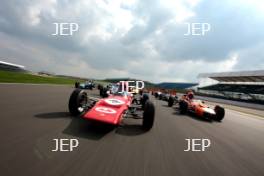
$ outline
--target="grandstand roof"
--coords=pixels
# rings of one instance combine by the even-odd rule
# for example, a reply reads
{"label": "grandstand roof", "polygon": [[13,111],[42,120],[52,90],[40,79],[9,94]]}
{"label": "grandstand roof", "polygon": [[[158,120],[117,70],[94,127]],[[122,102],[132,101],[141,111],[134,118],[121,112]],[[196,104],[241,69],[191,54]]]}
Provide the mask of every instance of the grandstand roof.
{"label": "grandstand roof", "polygon": [[0,61],[0,65],[4,65],[17,68],[21,69],[25,69],[25,66],[20,65],[6,62],[2,61]]}
{"label": "grandstand roof", "polygon": [[250,94],[264,94],[264,86],[262,85],[250,85],[242,84],[238,85],[234,84],[223,84],[219,83],[221,84],[212,85],[200,88],[198,89],[203,90],[211,90],[225,92],[234,92]]}
{"label": "grandstand roof", "polygon": [[256,71],[248,71],[232,72],[228,72],[210,73],[202,73],[198,75],[198,78],[210,78],[216,80],[220,82],[264,82],[264,70],[258,70]]}

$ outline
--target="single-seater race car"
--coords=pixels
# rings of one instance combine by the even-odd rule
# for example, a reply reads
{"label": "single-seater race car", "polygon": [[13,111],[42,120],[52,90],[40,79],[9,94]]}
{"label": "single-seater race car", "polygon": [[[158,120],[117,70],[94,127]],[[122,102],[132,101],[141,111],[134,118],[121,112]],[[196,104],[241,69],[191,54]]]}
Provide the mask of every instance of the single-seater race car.
{"label": "single-seater race car", "polygon": [[144,106],[140,105],[133,104],[133,96],[126,92],[113,92],[105,98],[100,99],[89,97],[85,91],[80,89],[75,89],[72,93],[70,97],[68,107],[70,113],[74,116],[80,116],[85,119],[109,124],[117,126],[121,124],[123,118],[128,117],[128,115],[135,115],[136,111],[142,111],[143,120],[142,124],[143,130],[149,130],[153,127],[155,112],[155,108],[152,102],[148,99],[144,102]]}
{"label": "single-seater race car", "polygon": [[159,98],[162,93],[163,92],[157,91],[154,93],[155,98]]}
{"label": "single-seater race car", "polygon": [[76,82],[75,84],[75,88],[84,89],[88,89],[92,90],[95,86],[94,82],[92,81],[87,81],[83,83]]}
{"label": "single-seater race car", "polygon": [[168,102],[168,106],[170,107],[177,102],[177,100],[176,91],[163,89],[161,91],[157,91],[152,94],[156,97],[154,98],[156,98],[160,100],[166,101]]}
{"label": "single-seater race car", "polygon": [[222,121],[225,115],[225,109],[222,107],[218,105],[216,105],[213,109],[211,108],[202,101],[201,100],[189,99],[187,95],[183,95],[183,96],[179,101],[179,110],[181,114],[190,113],[194,114],[199,117],[210,120]]}
{"label": "single-seater race car", "polygon": [[168,99],[168,106],[171,107],[175,104],[179,103],[178,102],[178,97],[175,95],[173,95],[171,94]]}

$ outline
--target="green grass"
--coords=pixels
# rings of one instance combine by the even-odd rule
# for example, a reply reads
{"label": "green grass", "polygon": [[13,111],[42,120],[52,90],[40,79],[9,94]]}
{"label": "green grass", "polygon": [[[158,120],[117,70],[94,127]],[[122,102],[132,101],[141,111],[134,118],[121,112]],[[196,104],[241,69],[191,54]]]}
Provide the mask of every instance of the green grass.
{"label": "green grass", "polygon": [[80,80],[68,78],[64,78],[53,76],[55,77],[50,77],[34,75],[27,73],[23,73],[4,71],[0,71],[0,82],[3,83],[25,83],[44,84],[73,84],[77,81],[83,82],[82,81],[84,80]]}
{"label": "green grass", "polygon": [[111,82],[103,80],[95,80],[96,85],[97,84],[100,84],[104,86],[107,86],[110,82],[111,84]]}

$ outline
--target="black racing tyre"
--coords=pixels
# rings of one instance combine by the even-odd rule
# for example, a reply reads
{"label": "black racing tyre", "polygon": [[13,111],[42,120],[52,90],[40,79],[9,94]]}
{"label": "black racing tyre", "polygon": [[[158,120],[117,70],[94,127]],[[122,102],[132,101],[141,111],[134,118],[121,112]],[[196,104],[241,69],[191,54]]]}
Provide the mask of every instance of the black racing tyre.
{"label": "black racing tyre", "polygon": [[99,91],[101,91],[100,94],[102,98],[104,98],[108,97],[107,91],[109,90],[107,88],[103,88]]}
{"label": "black racing tyre", "polygon": [[99,85],[98,83],[97,88],[99,91],[102,87],[102,85],[100,84]]}
{"label": "black racing tyre", "polygon": [[75,82],[75,88],[79,88],[80,84],[79,82]]}
{"label": "black racing tyre", "polygon": [[103,91],[103,87],[102,86],[98,86],[99,94],[102,98]]}
{"label": "black racing tyre", "polygon": [[149,97],[148,94],[143,94],[141,98],[141,103],[143,110],[145,105],[145,104],[148,99],[149,101]]}
{"label": "black racing tyre", "polygon": [[153,103],[149,100],[148,99],[145,103],[143,115],[143,129],[148,131],[149,130],[153,127],[155,114],[155,108]]}
{"label": "black racing tyre", "polygon": [[69,100],[68,107],[70,114],[74,116],[77,116],[83,113],[85,110],[84,106],[87,104],[88,100],[87,93],[83,90],[79,89],[75,89],[72,93]]}
{"label": "black racing tyre", "polygon": [[215,120],[220,121],[222,121],[225,115],[225,109],[222,107],[218,105],[216,105],[214,109],[216,114],[215,116]]}
{"label": "black racing tyre", "polygon": [[171,95],[168,100],[168,106],[171,107],[172,107],[174,103],[174,99]]}
{"label": "black racing tyre", "polygon": [[183,114],[187,113],[188,107],[188,103],[185,101],[180,101],[179,104],[179,109],[181,114]]}
{"label": "black racing tyre", "polygon": [[109,90],[105,87],[101,86],[100,88],[99,86],[99,93],[102,98],[104,98],[108,96],[107,94],[107,90]]}

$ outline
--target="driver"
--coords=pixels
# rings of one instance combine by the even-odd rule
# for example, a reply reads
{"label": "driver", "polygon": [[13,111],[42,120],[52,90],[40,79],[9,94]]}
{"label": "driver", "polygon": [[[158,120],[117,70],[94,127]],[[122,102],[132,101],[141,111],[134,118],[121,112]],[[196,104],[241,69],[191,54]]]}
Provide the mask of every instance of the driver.
{"label": "driver", "polygon": [[111,93],[115,95],[117,95],[126,96],[130,94],[126,91],[126,86],[125,84],[123,88],[122,85],[123,84],[117,83],[114,85],[113,86],[111,90]]}
{"label": "driver", "polygon": [[194,94],[192,90],[188,90],[186,96],[186,100],[191,101],[194,99]]}
{"label": "driver", "polygon": [[113,94],[117,94],[120,90],[119,91],[120,87],[119,83],[115,84],[113,84],[111,88],[111,91],[109,91]]}

